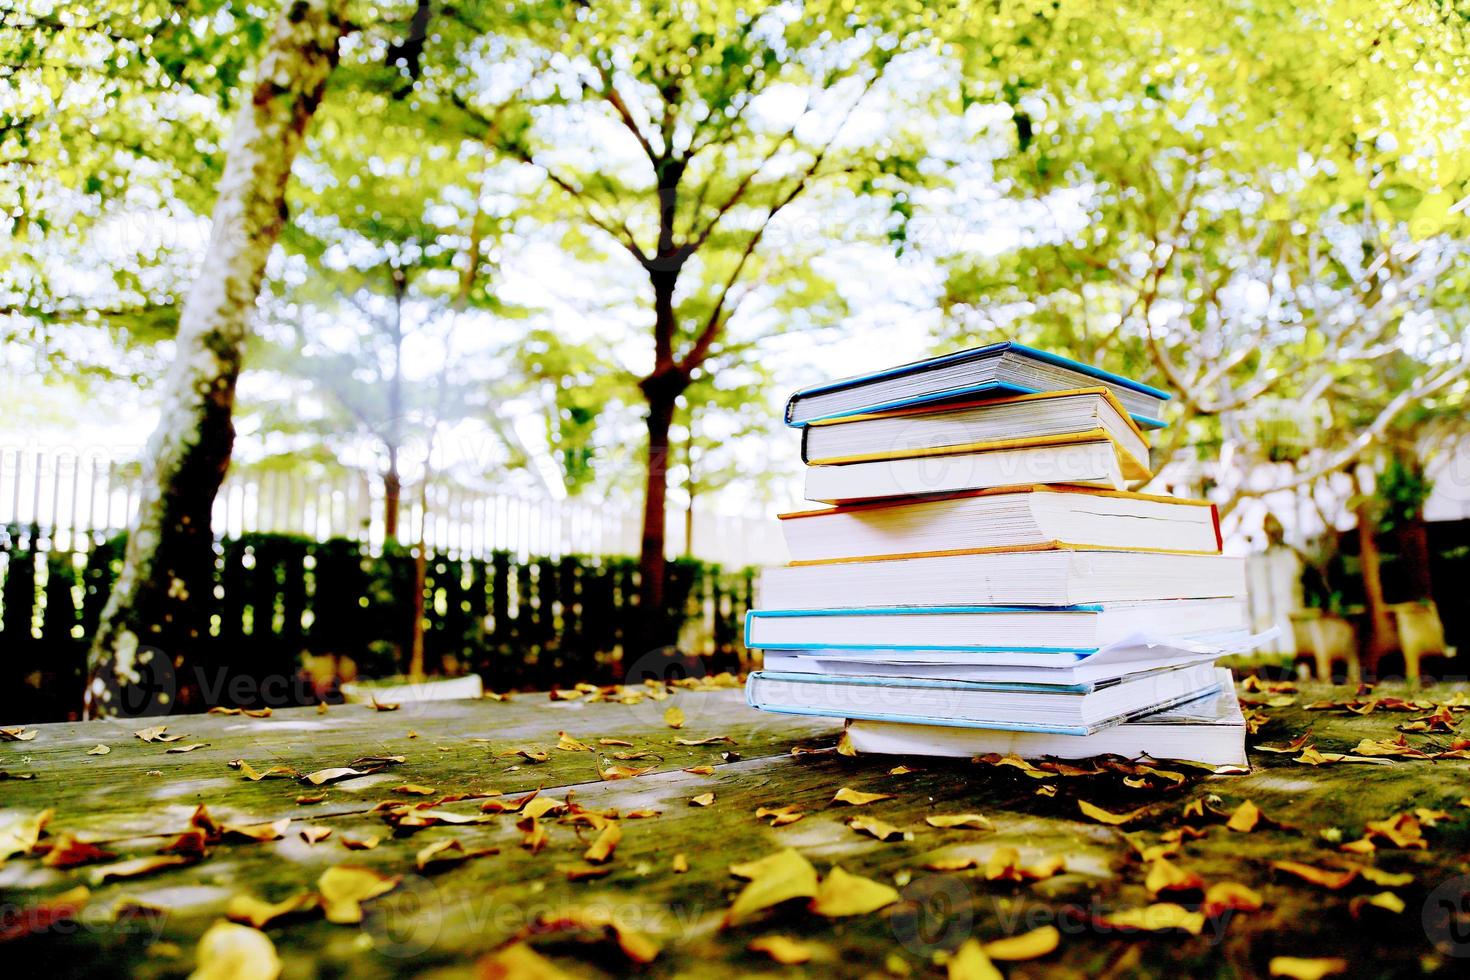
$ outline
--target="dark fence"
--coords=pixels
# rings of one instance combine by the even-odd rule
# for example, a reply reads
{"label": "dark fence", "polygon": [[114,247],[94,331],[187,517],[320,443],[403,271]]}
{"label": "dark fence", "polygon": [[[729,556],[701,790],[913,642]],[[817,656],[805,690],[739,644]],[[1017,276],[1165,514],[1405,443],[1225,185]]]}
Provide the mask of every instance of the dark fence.
{"label": "dark fence", "polygon": [[[179,685],[205,704],[311,703],[336,676],[388,677],[405,671],[412,640],[415,558],[406,548],[371,554],[363,543],[342,538],[319,542],[295,536],[261,533],[217,542],[214,583],[210,637],[186,657],[193,679]],[[633,558],[576,556],[520,561],[502,552],[483,559],[431,552],[425,576],[425,669],[431,674],[479,673],[491,690],[544,688],[578,681],[609,682],[622,678],[626,645],[638,632],[638,567]],[[120,566],[124,539],[83,538],[76,549],[53,550],[44,528],[0,526],[0,719],[6,722],[65,719],[80,706],[86,650]],[[666,611],[678,629],[680,653],[700,657],[707,670],[736,669],[744,653],[741,624],[752,597],[754,571],[727,572],[699,562],[676,561],[669,564]],[[261,691],[261,678],[289,680],[286,694]]]}

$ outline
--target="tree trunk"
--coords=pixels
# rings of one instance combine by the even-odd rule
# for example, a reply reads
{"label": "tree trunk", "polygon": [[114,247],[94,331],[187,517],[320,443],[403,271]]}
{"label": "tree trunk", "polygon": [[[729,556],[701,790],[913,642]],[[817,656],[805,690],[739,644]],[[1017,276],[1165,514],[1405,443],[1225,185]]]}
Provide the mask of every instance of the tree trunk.
{"label": "tree trunk", "polygon": [[389,447],[389,465],[383,476],[384,502],[383,520],[385,540],[389,542],[397,542],[401,500],[402,484],[397,462],[397,447]]}
{"label": "tree trunk", "polygon": [[1355,508],[1360,555],[1360,566],[1369,620],[1369,632],[1364,652],[1363,674],[1367,680],[1377,679],[1377,662],[1392,646],[1392,625],[1384,597],[1380,565],[1380,554],[1376,538],[1375,527],[1367,502],[1362,502]]}
{"label": "tree trunk", "polygon": [[643,625],[640,653],[672,642],[664,594],[666,571],[665,548],[665,521],[670,431],[677,395],[656,386],[650,386],[647,425],[649,448],[640,558],[640,619]]}
{"label": "tree trunk", "polygon": [[201,269],[181,312],[174,360],[163,383],[159,424],[150,439],[137,516],[128,540],[122,571],[108,600],[88,657],[89,678],[83,707],[89,715],[155,713],[175,707],[177,670],[206,634],[213,600],[212,505],[229,463],[234,434],[231,417],[250,314],[257,299],[268,256],[285,222],[285,188],[307,124],[320,103],[344,29],[340,0],[293,0],[277,21],[260,62],[251,96],[237,114],[214,209],[211,239]]}

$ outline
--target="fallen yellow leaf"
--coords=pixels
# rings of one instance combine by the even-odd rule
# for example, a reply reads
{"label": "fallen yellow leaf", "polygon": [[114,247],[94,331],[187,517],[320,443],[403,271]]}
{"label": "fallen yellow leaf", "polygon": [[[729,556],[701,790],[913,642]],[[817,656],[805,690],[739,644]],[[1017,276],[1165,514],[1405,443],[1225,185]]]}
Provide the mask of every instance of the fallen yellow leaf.
{"label": "fallen yellow leaf", "polygon": [[1129,823],[1145,813],[1148,808],[1146,807],[1120,814],[1105,810],[1085,800],[1078,800],[1078,806],[1082,813],[1101,823],[1117,826]]}
{"label": "fallen yellow leaf", "polygon": [[872,793],[857,791],[847,787],[843,787],[836,792],[831,802],[839,802],[851,805],[863,805],[880,800],[896,798],[894,794],[882,793]]}
{"label": "fallen yellow leaf", "polygon": [[685,714],[678,706],[671,706],[664,711],[663,718],[665,724],[672,728],[677,729],[682,728],[685,723]]}
{"label": "fallen yellow leaf", "polygon": [[972,813],[956,815],[930,815],[925,818],[925,822],[934,828],[959,828],[979,830],[991,830],[993,826],[987,818],[979,814]]}
{"label": "fallen yellow leaf", "polygon": [[1046,925],[1019,935],[1010,936],[984,943],[983,950],[991,960],[1012,961],[1021,961],[1035,959],[1049,954],[1059,947],[1060,933],[1056,926]]}
{"label": "fallen yellow leaf", "polygon": [[482,958],[476,966],[478,980],[571,980],[570,976],[522,942],[514,942]]}
{"label": "fallen yellow leaf", "polygon": [[1247,833],[1253,830],[1260,820],[1260,811],[1252,801],[1246,800],[1237,807],[1227,822],[1226,827],[1233,831]]}
{"label": "fallen yellow leaf", "polygon": [[1349,904],[1349,911],[1353,918],[1358,919],[1366,907],[1375,907],[1398,915],[1405,910],[1406,906],[1402,899],[1393,892],[1383,891],[1370,896],[1361,895],[1353,897]]}
{"label": "fallen yellow leaf", "polygon": [[193,863],[195,858],[182,855],[156,855],[130,859],[92,869],[89,879],[94,887],[112,879],[137,877],[170,867],[176,867]]}
{"label": "fallen yellow leaf", "polygon": [[715,795],[712,791],[692,797],[689,801],[691,805],[703,807],[710,806],[715,800]]}
{"label": "fallen yellow leaf", "polygon": [[900,896],[897,890],[887,884],[845,872],[840,866],[834,866],[826,877],[821,881],[816,894],[809,906],[814,913],[831,918],[868,914],[896,902]]}
{"label": "fallen yellow leaf", "polygon": [[795,898],[814,898],[818,891],[818,878],[814,867],[795,849],[785,849],[755,862],[731,866],[731,873],[750,878],[749,882],[737,897],[724,918],[724,926],[733,925],[754,913]]}
{"label": "fallen yellow leaf", "polygon": [[1347,960],[1340,958],[1303,958],[1279,956],[1269,960],[1268,969],[1271,976],[1287,977],[1293,980],[1317,980],[1330,975],[1346,972],[1348,968]]}
{"label": "fallen yellow leaf", "polygon": [[946,966],[948,980],[1004,980],[1003,975],[991,962],[979,941],[974,938],[969,938],[950,956]]}
{"label": "fallen yellow leaf", "polygon": [[593,863],[603,863],[611,858],[615,849],[621,840],[623,835],[617,821],[608,821],[599,835],[584,853],[583,859]]}
{"label": "fallen yellow leaf", "polygon": [[199,940],[195,957],[196,967],[189,980],[274,980],[280,973],[282,965],[271,939],[256,928],[229,922],[218,922],[209,928]]}
{"label": "fallen yellow leaf", "polygon": [[1146,888],[1154,895],[1167,891],[1196,891],[1204,889],[1204,882],[1198,875],[1184,870],[1163,857],[1159,857],[1152,862],[1145,883]]}
{"label": "fallen yellow leaf", "polygon": [[671,869],[673,873],[678,874],[688,873],[689,865],[686,855],[681,852],[674,855],[671,864]]}
{"label": "fallen yellow leaf", "polygon": [[42,859],[42,864],[48,867],[67,868],[114,858],[115,854],[100,848],[89,842],[81,840],[70,834],[62,834]]}
{"label": "fallen yellow leaf", "polygon": [[248,894],[237,894],[231,898],[226,908],[226,916],[233,921],[244,923],[258,929],[263,928],[276,919],[288,915],[315,909],[319,903],[319,896],[314,892],[307,891],[299,893],[276,903],[267,902]]}
{"label": "fallen yellow leaf", "polygon": [[1203,928],[1205,919],[1203,912],[1189,910],[1180,905],[1169,903],[1159,903],[1143,907],[1123,910],[1099,917],[1098,922],[1103,926],[1129,931],[1144,931],[1153,932],[1169,930],[1180,930],[1197,936]]}
{"label": "fallen yellow leaf", "polygon": [[881,841],[900,840],[912,840],[913,834],[893,825],[874,817],[857,817],[847,822],[847,826],[857,832],[867,834]]}
{"label": "fallen yellow leaf", "polygon": [[569,929],[598,932],[610,931],[623,953],[634,963],[646,964],[655,959],[660,950],[659,946],[649,938],[631,928],[604,907],[590,907],[560,910],[554,913],[544,913],[538,918],[535,928],[536,933],[554,932]]}
{"label": "fallen yellow leaf", "polygon": [[791,938],[780,935],[770,935],[753,939],[747,946],[748,950],[764,954],[777,963],[784,965],[794,965],[810,961],[812,954],[807,945]]}
{"label": "fallen yellow leaf", "polygon": [[338,924],[355,924],[363,920],[360,903],[391,891],[401,882],[401,876],[388,876],[370,868],[358,866],[340,865],[328,868],[318,879],[318,888],[327,921]]}
{"label": "fallen yellow leaf", "polygon": [[1357,867],[1325,869],[1304,863],[1286,860],[1272,861],[1273,868],[1331,890],[1339,890],[1355,880],[1361,870]]}

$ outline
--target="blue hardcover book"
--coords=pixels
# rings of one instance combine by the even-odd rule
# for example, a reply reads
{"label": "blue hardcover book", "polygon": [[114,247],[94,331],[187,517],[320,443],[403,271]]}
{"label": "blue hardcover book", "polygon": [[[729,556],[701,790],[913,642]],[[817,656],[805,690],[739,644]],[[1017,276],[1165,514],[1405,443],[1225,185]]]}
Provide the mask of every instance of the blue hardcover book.
{"label": "blue hardcover book", "polygon": [[1140,425],[1162,427],[1161,408],[1171,395],[1139,382],[1076,361],[1009,341],[1005,341],[922,360],[864,375],[813,386],[794,393],[786,407],[786,424],[799,428],[815,422],[948,401],[1078,389],[1101,384],[1112,392]]}
{"label": "blue hardcover book", "polygon": [[747,681],[747,700],[753,707],[776,712],[873,721],[1083,736],[1215,692],[1219,683],[1212,663],[1202,662],[1105,682],[1058,685],[937,680],[903,677],[865,677],[755,671]]}
{"label": "blue hardcover book", "polygon": [[824,650],[902,650],[1092,654],[1109,645],[1144,634],[1163,639],[1241,630],[1249,625],[1245,601],[1236,597],[1123,602],[1055,607],[963,605],[809,609],[764,609],[748,611],[745,624],[745,645],[750,648]]}

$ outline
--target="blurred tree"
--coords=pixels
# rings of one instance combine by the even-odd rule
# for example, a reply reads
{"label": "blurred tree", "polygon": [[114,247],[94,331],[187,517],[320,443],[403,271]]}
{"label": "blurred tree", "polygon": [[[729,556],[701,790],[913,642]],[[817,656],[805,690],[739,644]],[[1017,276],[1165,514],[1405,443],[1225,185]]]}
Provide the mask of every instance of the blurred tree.
{"label": "blurred tree", "polygon": [[1352,0],[1292,5],[1125,3],[1112,10],[1022,2],[1006,43],[966,49],[967,99],[999,102],[1007,139],[993,166],[1025,227],[1016,245],[993,256],[953,256],[944,295],[946,345],[1008,333],[1160,384],[1176,393],[1171,428],[1161,436],[1156,469],[1175,460],[1222,487],[1227,511],[1241,500],[1309,485],[1344,470],[1386,439],[1397,420],[1425,405],[1462,403],[1470,360],[1470,266],[1464,246],[1470,94],[1465,24],[1441,4],[1415,3],[1392,8]]}
{"label": "blurred tree", "polygon": [[[501,359],[465,356],[486,349],[485,332],[527,311],[501,302],[494,288],[501,236],[512,227],[515,215],[489,213],[489,182],[496,162],[482,147],[447,146],[388,109],[363,119],[359,101],[324,109],[318,125],[324,136],[311,157],[312,177],[294,196],[298,214],[283,238],[284,260],[251,363],[286,383],[280,397],[256,406],[266,429],[278,435],[301,435],[346,455],[372,444],[381,460],[385,539],[398,540],[404,452],[409,445],[428,446],[433,429],[468,419],[479,420],[505,447],[517,452],[517,440],[498,412],[506,375]],[[304,389],[322,399],[324,412],[304,413],[298,400]]]}
{"label": "blurred tree", "polygon": [[[902,238],[904,188],[919,177],[920,134],[903,113],[891,110],[885,132],[853,139],[846,131],[897,59],[930,43],[940,16],[922,5],[775,1],[762,3],[521,5],[515,36],[542,61],[518,88],[484,74],[472,60],[437,81],[459,112],[444,114],[443,123],[492,143],[546,176],[549,210],[559,219],[569,203],[587,230],[646,278],[652,356],[636,382],[646,406],[647,456],[640,568],[642,608],[662,609],[670,435],[679,399],[725,343],[732,318],[745,300],[792,256],[761,250],[762,240],[788,206],[821,185],[892,200],[895,237]],[[811,268],[797,263],[787,282],[815,282]],[[605,140],[603,153],[587,154],[588,139]],[[644,644],[658,646],[671,638],[648,635]],[[658,628],[655,616],[644,618],[647,630]]]}
{"label": "blurred tree", "polygon": [[286,185],[307,125],[322,98],[345,28],[340,4],[322,0],[297,0],[277,18],[262,53],[252,91],[237,115],[214,205],[213,231],[204,266],[181,310],[173,365],[163,382],[160,421],[148,449],[148,466],[122,569],[110,595],[90,652],[86,707],[89,714],[112,714],[132,705],[131,689],[151,646],[180,659],[207,629],[210,605],[205,600],[212,578],[211,507],[229,462],[234,433],[231,415],[250,314],[283,220]]}

